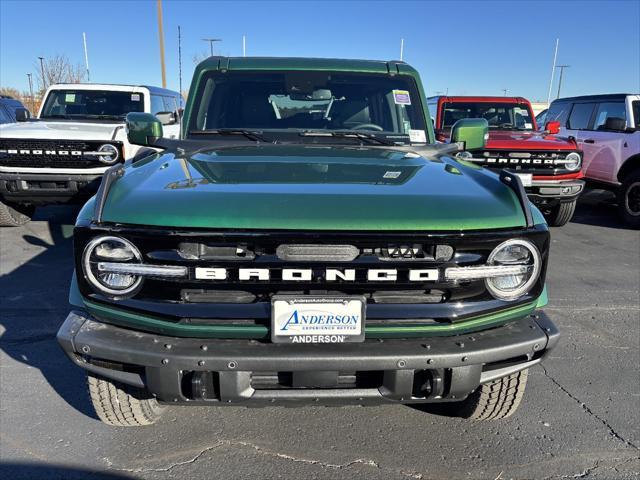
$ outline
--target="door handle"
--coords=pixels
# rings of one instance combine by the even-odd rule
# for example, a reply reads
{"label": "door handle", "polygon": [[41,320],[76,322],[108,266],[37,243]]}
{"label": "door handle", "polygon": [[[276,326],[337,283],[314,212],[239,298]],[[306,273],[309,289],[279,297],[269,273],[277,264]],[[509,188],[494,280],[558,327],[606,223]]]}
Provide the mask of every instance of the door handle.
{"label": "door handle", "polygon": [[594,144],[595,142],[595,140],[591,139],[586,139],[582,142],[590,144]]}

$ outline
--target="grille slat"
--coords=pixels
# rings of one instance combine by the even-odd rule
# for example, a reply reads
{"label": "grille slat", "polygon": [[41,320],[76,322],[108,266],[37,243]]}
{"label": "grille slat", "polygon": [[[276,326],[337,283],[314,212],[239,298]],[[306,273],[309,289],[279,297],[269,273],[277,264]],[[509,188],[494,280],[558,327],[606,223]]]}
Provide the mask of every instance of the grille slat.
{"label": "grille slat", "polygon": [[[100,146],[106,143],[114,144],[119,149],[119,142],[71,140],[49,140],[0,138],[0,166],[46,168],[50,167],[65,168],[89,168],[104,167],[109,166],[99,161],[97,157],[85,156],[81,153],[97,151]],[[68,152],[62,154],[59,152]]]}

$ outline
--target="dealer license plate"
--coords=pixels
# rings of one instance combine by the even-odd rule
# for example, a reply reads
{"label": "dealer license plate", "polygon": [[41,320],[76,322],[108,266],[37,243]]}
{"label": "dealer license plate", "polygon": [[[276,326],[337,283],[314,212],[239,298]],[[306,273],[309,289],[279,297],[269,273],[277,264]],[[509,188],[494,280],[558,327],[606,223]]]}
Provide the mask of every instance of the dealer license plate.
{"label": "dealer license plate", "polygon": [[275,343],[333,343],[360,342],[364,340],[365,301],[364,297],[339,297],[273,296],[272,304],[271,340]]}
{"label": "dealer license plate", "polygon": [[532,174],[524,174],[518,173],[517,175],[520,179],[524,187],[532,186]]}

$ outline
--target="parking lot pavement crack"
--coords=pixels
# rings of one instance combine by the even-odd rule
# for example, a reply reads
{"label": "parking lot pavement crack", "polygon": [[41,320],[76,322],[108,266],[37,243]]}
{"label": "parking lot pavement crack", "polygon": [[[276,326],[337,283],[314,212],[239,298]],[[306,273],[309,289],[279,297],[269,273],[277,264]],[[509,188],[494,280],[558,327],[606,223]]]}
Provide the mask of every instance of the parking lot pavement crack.
{"label": "parking lot pavement crack", "polygon": [[223,445],[223,442],[218,442],[215,444],[203,449],[191,458],[187,460],[172,463],[165,467],[147,468],[121,468],[115,467],[113,462],[107,458],[104,459],[110,469],[124,472],[133,473],[156,472],[167,472],[173,470],[174,468],[194,463],[203,455],[208,452],[216,449]]}
{"label": "parking lot pavement crack", "polygon": [[611,424],[591,410],[587,404],[574,395],[548,372],[544,365],[540,365],[546,377],[550,379],[558,388],[570,398],[580,405],[583,410],[603,424],[609,431],[610,435],[636,450],[640,449],[636,444],[625,438],[616,431]]}
{"label": "parking lot pavement crack", "polygon": [[[163,467],[119,468],[109,458],[103,458],[110,469],[120,471],[131,473],[167,472],[179,467],[195,463],[205,454],[224,446],[239,448],[248,448],[253,450],[258,454],[277,458],[293,462],[316,466],[323,468],[342,470],[347,469],[355,465],[361,465],[381,470],[383,468],[375,461],[370,459],[360,458],[343,463],[332,463],[309,459],[275,451],[266,449],[256,444],[250,442],[235,440],[221,440],[213,445],[201,450],[192,457],[186,460],[175,462]],[[413,471],[401,469],[392,471],[407,478],[419,480],[423,479],[423,474]]]}

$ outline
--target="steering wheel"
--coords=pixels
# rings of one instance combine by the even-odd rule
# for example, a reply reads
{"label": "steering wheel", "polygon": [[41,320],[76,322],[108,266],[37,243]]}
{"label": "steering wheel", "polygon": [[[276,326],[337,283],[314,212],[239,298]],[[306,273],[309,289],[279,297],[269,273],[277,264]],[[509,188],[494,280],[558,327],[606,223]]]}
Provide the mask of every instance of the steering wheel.
{"label": "steering wheel", "polygon": [[355,127],[351,127],[351,130],[370,130],[383,131],[384,129],[380,126],[376,124],[370,123],[363,123],[353,126]]}

